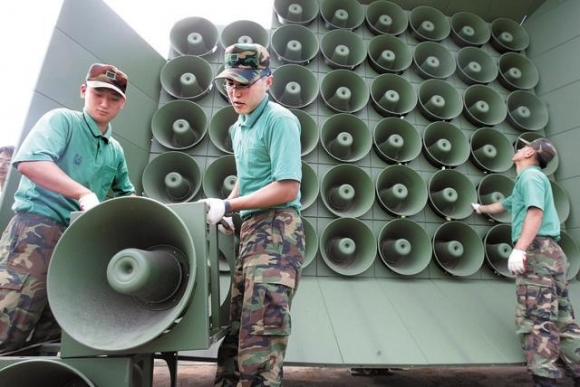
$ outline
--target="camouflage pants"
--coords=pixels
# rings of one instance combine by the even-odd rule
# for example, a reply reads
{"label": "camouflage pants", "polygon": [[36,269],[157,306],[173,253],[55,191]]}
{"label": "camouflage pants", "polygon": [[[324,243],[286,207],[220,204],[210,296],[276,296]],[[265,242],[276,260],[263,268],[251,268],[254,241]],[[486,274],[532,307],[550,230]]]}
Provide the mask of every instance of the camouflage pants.
{"label": "camouflage pants", "polygon": [[563,375],[558,365],[559,358],[569,370],[576,376],[580,376],[580,328],[574,319],[574,311],[569,299],[568,284],[566,277],[568,266],[567,258],[558,244],[551,238],[537,237],[527,251],[526,272],[516,278],[517,303],[516,314],[516,326],[526,358],[528,368],[532,374],[550,378],[559,378]]}
{"label": "camouflage pants", "polygon": [[283,361],[291,328],[290,310],[292,299],[298,287],[305,246],[303,223],[294,209],[265,211],[244,221],[241,228],[239,253],[232,278],[230,314],[230,325],[229,330],[220,346],[217,359],[218,367],[214,385],[228,387],[241,387],[282,386],[283,372]]}
{"label": "camouflage pants", "polygon": [[10,221],[0,240],[0,353],[15,350],[27,345],[59,337],[60,330],[48,306],[46,282],[49,263],[54,248],[64,230],[64,226],[46,217],[34,214],[18,213]]}

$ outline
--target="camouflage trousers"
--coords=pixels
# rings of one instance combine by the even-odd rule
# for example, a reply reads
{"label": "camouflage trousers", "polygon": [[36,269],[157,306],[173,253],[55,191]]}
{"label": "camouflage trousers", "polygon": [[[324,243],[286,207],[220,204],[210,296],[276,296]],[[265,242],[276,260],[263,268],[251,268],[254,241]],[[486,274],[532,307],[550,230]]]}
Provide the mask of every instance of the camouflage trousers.
{"label": "camouflage trousers", "polygon": [[517,306],[516,311],[516,326],[526,358],[528,368],[532,374],[553,379],[562,377],[562,372],[558,365],[560,361],[564,363],[565,367],[576,376],[580,376],[580,327],[575,321],[574,311],[569,296],[567,276],[568,262],[563,251],[553,238],[537,237],[527,251],[526,270],[522,275],[518,275],[516,279]]}
{"label": "camouflage trousers", "polygon": [[218,366],[214,386],[239,387],[282,386],[284,357],[291,329],[291,320],[290,311],[292,299],[297,289],[304,257],[305,245],[304,231],[301,217],[292,209],[263,211],[244,221],[241,228],[239,253],[232,278],[230,314],[230,327],[218,351],[217,360]]}
{"label": "camouflage trousers", "polygon": [[60,330],[48,306],[47,289],[46,284],[49,262],[53,251],[65,227],[47,217],[34,214],[18,213],[10,221],[0,240],[0,353],[19,349],[27,345],[41,342],[59,337]]}

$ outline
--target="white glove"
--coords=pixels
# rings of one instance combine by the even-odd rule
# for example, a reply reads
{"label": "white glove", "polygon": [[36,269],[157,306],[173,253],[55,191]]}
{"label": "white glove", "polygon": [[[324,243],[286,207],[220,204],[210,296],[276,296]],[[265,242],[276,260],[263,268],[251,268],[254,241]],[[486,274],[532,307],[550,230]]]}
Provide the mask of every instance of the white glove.
{"label": "white glove", "polygon": [[209,198],[205,199],[198,200],[206,204],[206,219],[209,224],[214,225],[220,221],[224,217],[225,211],[225,201],[221,199],[213,198]]}
{"label": "white glove", "polygon": [[235,226],[233,222],[232,217],[223,217],[219,222],[218,226],[218,230],[224,234],[227,235],[232,235],[235,231]]}
{"label": "white glove", "polygon": [[477,203],[471,203],[471,207],[472,207],[474,212],[478,214],[481,214],[480,208],[481,206],[481,204]]}
{"label": "white glove", "polygon": [[510,254],[508,261],[508,267],[509,271],[513,274],[521,274],[525,271],[526,253],[524,250],[514,248]]}
{"label": "white glove", "polygon": [[81,211],[87,211],[96,206],[101,202],[99,200],[95,193],[91,192],[83,195],[78,199]]}

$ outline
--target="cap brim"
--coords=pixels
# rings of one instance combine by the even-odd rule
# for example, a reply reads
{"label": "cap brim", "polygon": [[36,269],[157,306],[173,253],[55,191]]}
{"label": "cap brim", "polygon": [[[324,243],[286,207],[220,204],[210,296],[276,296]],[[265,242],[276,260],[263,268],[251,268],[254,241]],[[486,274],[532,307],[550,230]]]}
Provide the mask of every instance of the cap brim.
{"label": "cap brim", "polygon": [[213,79],[231,79],[239,83],[244,84],[248,84],[261,77],[263,70],[257,70],[241,69],[232,68],[224,70]]}
{"label": "cap brim", "polygon": [[126,95],[119,88],[114,85],[110,83],[99,81],[87,81],[87,86],[94,88],[106,88],[114,90],[124,98],[126,98]]}

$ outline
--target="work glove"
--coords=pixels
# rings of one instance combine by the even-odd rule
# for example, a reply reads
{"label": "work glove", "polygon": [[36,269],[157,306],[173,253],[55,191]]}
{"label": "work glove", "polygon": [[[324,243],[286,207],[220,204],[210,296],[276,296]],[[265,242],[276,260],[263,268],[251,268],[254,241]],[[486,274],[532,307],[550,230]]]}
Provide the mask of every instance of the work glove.
{"label": "work glove", "polygon": [[478,214],[481,214],[480,208],[481,206],[481,204],[477,203],[471,203],[471,206],[474,212]]}
{"label": "work glove", "polygon": [[201,199],[198,201],[206,203],[206,219],[209,224],[214,225],[218,223],[224,216],[226,208],[225,207],[225,201],[221,199],[213,198],[209,198],[205,199]]}
{"label": "work glove", "polygon": [[91,192],[81,196],[78,200],[81,211],[87,211],[96,206],[101,202],[99,200],[95,193]]}
{"label": "work glove", "polygon": [[521,274],[525,271],[526,253],[524,250],[514,248],[510,254],[508,261],[508,267],[509,271],[513,274]]}
{"label": "work glove", "polygon": [[221,232],[226,235],[232,235],[235,231],[235,226],[233,222],[232,217],[224,217],[219,221],[218,230]]}

